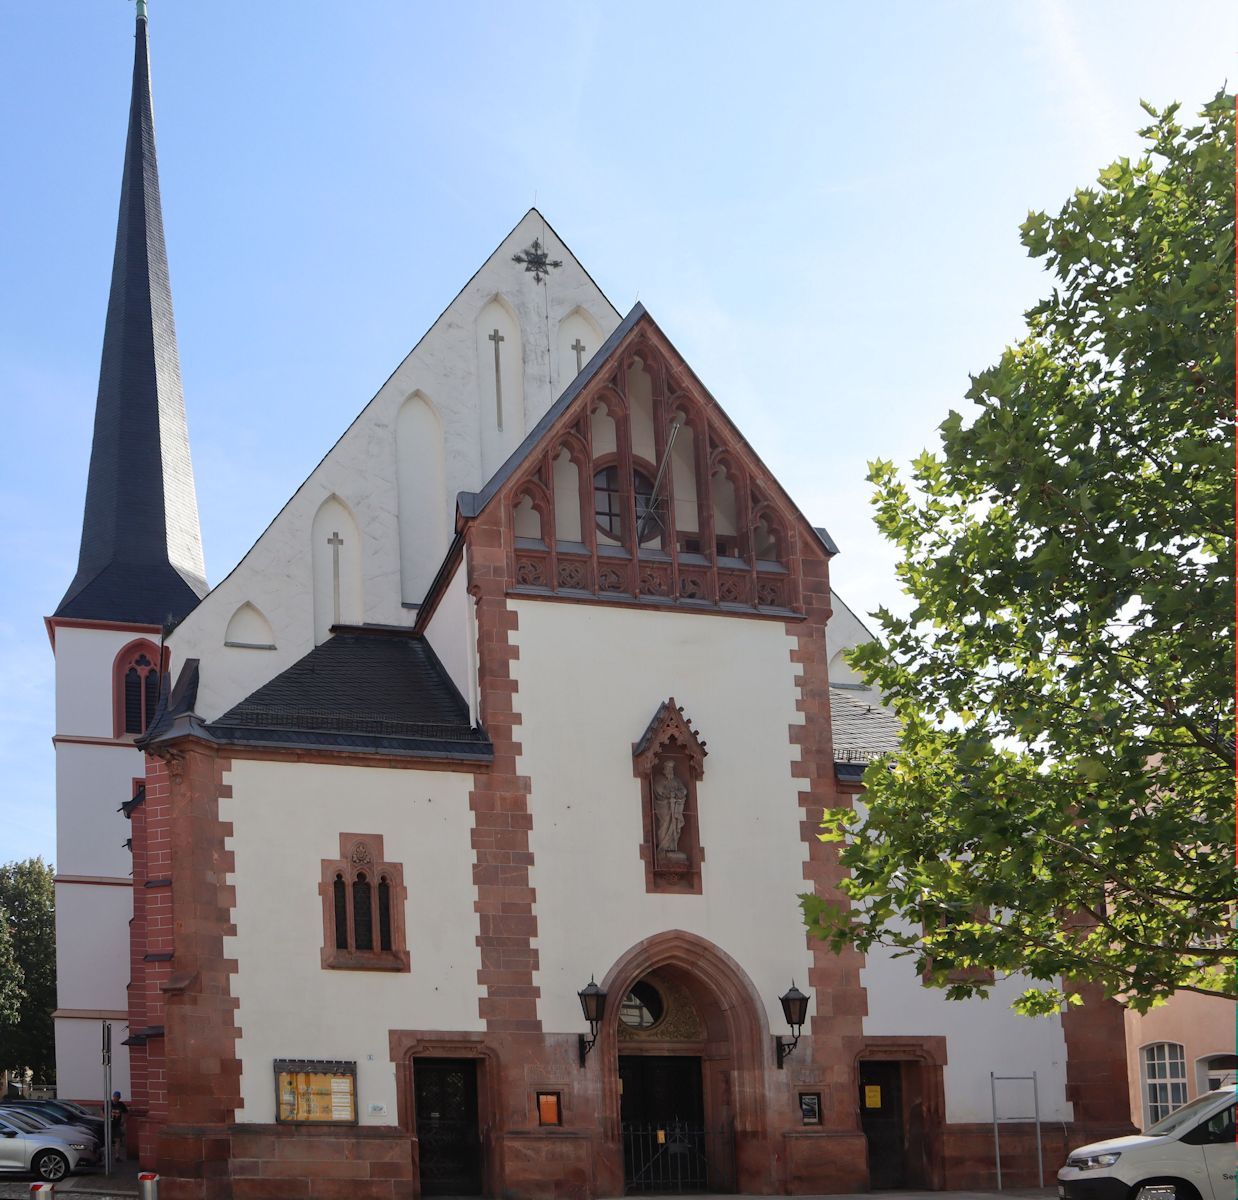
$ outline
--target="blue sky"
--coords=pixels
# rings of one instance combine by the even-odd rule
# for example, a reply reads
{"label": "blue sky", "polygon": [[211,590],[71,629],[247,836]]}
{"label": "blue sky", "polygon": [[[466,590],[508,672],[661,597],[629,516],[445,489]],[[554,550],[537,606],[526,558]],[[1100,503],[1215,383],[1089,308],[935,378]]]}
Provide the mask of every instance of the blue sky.
{"label": "blue sky", "polygon": [[[1140,97],[1196,106],[1238,75],[1238,7],[1230,2],[1125,0],[910,3],[473,3],[150,0],[154,95],[166,230],[208,574],[219,581],[477,266],[535,202],[622,313],[639,296],[805,511],[840,542],[834,585],[859,613],[899,603],[891,553],[870,524],[865,462],[880,455],[903,463],[927,445],[976,372],[1021,334],[1021,314],[1049,285],[1017,240],[1029,208],[1055,209],[1117,154],[1136,152]],[[4,0],[0,7],[6,185],[1,192],[0,393],[7,430],[0,452],[0,860],[54,852],[52,658],[42,623],[74,575],[116,216],[132,56],[132,0]]]}

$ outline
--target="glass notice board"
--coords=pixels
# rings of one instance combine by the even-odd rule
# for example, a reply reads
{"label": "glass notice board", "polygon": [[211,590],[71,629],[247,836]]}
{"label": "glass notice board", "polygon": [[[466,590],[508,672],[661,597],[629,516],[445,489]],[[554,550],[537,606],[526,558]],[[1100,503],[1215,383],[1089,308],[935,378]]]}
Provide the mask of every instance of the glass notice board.
{"label": "glass notice board", "polygon": [[357,1124],[356,1062],[326,1060],[274,1060],[277,1123]]}

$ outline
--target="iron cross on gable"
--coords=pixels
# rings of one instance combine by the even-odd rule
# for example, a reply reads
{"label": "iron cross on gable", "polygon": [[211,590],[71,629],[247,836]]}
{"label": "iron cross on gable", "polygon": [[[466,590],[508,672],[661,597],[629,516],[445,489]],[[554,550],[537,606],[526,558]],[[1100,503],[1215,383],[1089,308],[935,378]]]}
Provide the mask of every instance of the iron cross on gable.
{"label": "iron cross on gable", "polygon": [[539,239],[535,238],[531,246],[513,256],[512,261],[523,264],[527,273],[534,273],[535,283],[541,283],[548,275],[550,269],[562,267],[561,260],[550,260],[547,252],[542,246]]}

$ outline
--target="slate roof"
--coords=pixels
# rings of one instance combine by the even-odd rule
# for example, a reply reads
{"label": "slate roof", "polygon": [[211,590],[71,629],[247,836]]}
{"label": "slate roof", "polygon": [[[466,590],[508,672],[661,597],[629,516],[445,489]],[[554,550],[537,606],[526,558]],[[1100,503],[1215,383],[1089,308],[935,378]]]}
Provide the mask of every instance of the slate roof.
{"label": "slate roof", "polygon": [[199,733],[224,743],[296,747],[319,747],[423,756],[488,760],[494,752],[485,733],[470,723],[468,706],[425,639],[412,634],[353,627],[343,629],[214,721],[202,726]]}
{"label": "slate roof", "polygon": [[161,625],[184,616],[207,591],[191,462],[161,211],[150,83],[147,20],[139,14],[136,25],[132,90],[113,269],[106,320],[78,569],[55,616]]}
{"label": "slate roof", "polygon": [[831,720],[835,763],[864,763],[871,757],[897,749],[899,743],[900,727],[897,717],[890,710],[856,697],[844,689],[830,687]]}

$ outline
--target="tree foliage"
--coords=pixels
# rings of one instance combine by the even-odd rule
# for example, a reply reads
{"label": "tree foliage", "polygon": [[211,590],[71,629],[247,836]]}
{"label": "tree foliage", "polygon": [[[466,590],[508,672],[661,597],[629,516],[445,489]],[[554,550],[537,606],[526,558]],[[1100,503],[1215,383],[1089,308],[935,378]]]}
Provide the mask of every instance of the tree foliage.
{"label": "tree foliage", "polygon": [[913,461],[910,486],[887,461],[870,464],[877,525],[900,550],[899,580],[915,604],[907,619],[879,611],[884,640],[855,650],[851,661],[887,698],[903,724],[900,750],[867,768],[865,806],[826,813],[823,839],[841,843],[850,908],[804,897],[808,927],[835,946],[888,944],[917,957],[954,999],[988,991],[980,966],[1039,980],[1015,1005],[1025,1013],[1051,1012],[1087,981],[1143,1010],[1178,988],[1233,997],[1234,559],[1234,100],[1222,94],[1189,127],[1179,122],[1177,104],[1151,114],[1143,158],[1115,161],[1053,217],[1033,212],[1021,229],[1023,243],[1055,276],[1052,294],[1028,313],[1026,336],[973,381],[967,396],[978,408],[969,425],[954,411],[941,426],[941,449]]}
{"label": "tree foliage", "polygon": [[0,913],[5,914],[5,933],[0,935],[0,973],[3,969],[3,947],[6,935],[16,967],[15,1015],[0,1021],[0,1069],[31,1069],[38,1080],[54,1079],[55,1065],[54,1032],[52,1014],[56,1006],[56,958],[53,871],[40,857],[0,865]]}
{"label": "tree foliage", "polygon": [[4,1037],[4,1032],[19,1019],[21,1001],[24,994],[24,975],[14,952],[8,916],[4,909],[0,907],[0,1039]]}

